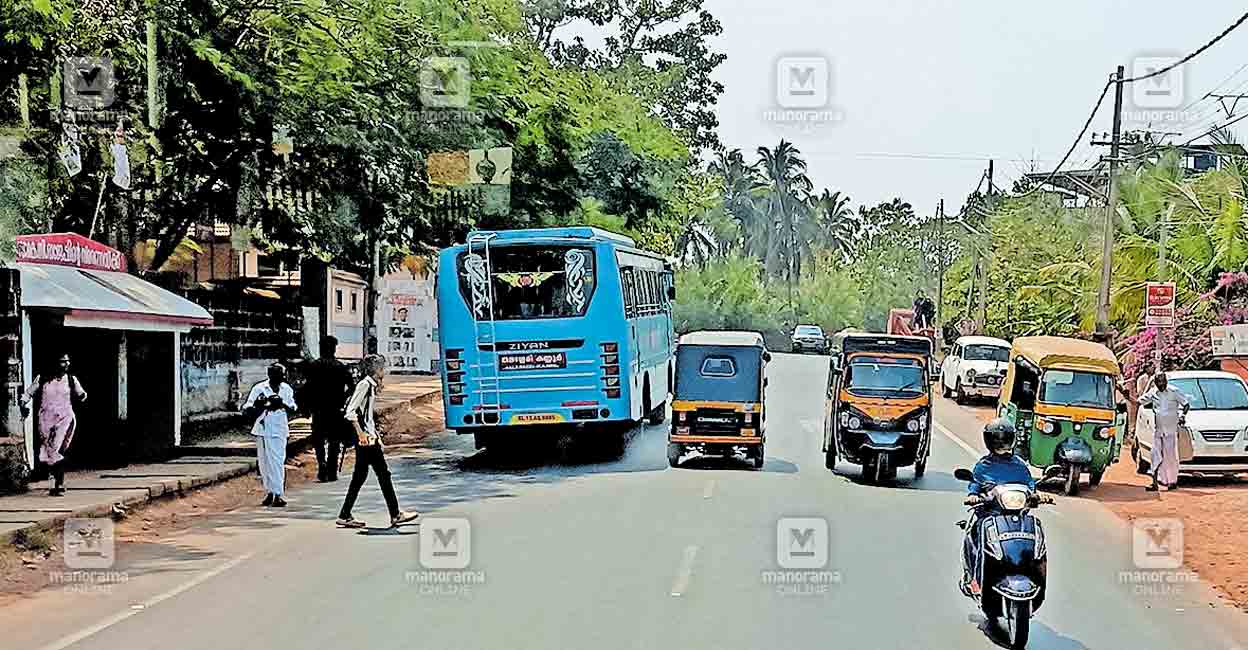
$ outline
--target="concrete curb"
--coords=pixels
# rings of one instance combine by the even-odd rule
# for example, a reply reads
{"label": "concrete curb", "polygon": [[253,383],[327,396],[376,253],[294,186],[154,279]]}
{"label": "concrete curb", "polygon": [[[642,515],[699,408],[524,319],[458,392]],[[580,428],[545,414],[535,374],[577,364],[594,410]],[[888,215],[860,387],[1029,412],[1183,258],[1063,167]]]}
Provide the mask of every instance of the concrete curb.
{"label": "concrete curb", "polygon": [[410,399],[379,408],[377,415],[385,417],[391,416],[396,412],[411,407],[415,407],[428,404],[441,397],[442,393],[441,388],[421,394]]}
{"label": "concrete curb", "polygon": [[234,466],[205,475],[161,480],[155,482],[147,488],[148,495],[136,495],[124,498],[117,502],[96,504],[66,513],[58,513],[29,526],[0,534],[0,545],[12,545],[15,536],[37,530],[51,531],[61,526],[69,518],[111,517],[112,507],[117,503],[127,508],[146,504],[158,499],[167,498],[258,471],[258,462],[254,461],[245,461],[231,462]]}

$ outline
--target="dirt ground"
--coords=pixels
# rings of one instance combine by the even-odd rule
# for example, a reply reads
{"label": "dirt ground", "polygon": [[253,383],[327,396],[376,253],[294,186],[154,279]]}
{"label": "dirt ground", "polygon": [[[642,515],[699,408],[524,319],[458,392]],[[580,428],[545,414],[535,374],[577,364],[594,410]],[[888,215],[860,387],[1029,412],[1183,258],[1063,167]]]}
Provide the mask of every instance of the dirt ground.
{"label": "dirt ground", "polygon": [[[117,517],[116,544],[157,542],[192,526],[198,517],[258,506],[265,495],[257,474],[249,474],[203,488],[182,496],[158,499]],[[61,533],[60,529],[33,534],[17,544],[0,546],[0,606],[46,588],[53,573],[66,571],[60,551]],[[427,436],[444,428],[442,406],[439,400],[430,404],[401,409],[379,421],[387,448],[397,451],[418,443]],[[291,489],[316,480],[316,463],[313,451],[309,449],[287,460],[286,466],[286,486]],[[342,467],[349,478],[355,454],[347,454]]]}
{"label": "dirt ground", "polygon": [[[1119,462],[1111,466],[1098,487],[1081,493],[1083,497],[1103,502],[1114,513],[1127,522],[1142,518],[1181,518],[1184,522],[1184,559],[1186,564],[1244,611],[1248,611],[1248,556],[1243,552],[1248,536],[1248,477],[1243,475],[1230,479],[1204,479],[1181,475],[1179,490],[1171,492],[1145,492],[1150,478],[1136,473],[1128,439]],[[994,415],[991,408],[977,409],[976,416],[986,424]]]}

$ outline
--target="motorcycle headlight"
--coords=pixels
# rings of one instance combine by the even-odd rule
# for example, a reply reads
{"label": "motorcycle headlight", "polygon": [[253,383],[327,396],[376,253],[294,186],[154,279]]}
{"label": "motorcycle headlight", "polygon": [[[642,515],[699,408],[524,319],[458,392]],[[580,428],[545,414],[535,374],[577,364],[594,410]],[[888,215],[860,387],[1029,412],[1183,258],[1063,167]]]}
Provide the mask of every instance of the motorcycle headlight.
{"label": "motorcycle headlight", "polygon": [[997,559],[1002,559],[1004,555],[996,525],[996,520],[989,518],[984,521],[982,528],[982,547],[985,553]]}
{"label": "motorcycle headlight", "polygon": [[1026,492],[1019,490],[1011,490],[999,489],[996,496],[998,503],[1003,510],[1012,511],[1016,511],[1024,509],[1027,506],[1028,496]]}
{"label": "motorcycle headlight", "polygon": [[862,426],[862,421],[859,417],[855,416],[850,416],[848,419],[847,426],[851,429],[860,429]]}
{"label": "motorcycle headlight", "polygon": [[906,429],[911,432],[916,432],[920,430],[920,421],[917,419],[910,419],[906,424]]}

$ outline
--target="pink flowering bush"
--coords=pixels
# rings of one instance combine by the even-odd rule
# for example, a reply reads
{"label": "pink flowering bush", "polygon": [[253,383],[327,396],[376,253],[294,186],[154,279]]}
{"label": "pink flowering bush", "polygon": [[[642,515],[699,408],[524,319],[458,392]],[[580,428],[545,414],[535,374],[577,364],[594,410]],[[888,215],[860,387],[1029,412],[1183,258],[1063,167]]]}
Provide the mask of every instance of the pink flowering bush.
{"label": "pink flowering bush", "polygon": [[[1248,323],[1248,273],[1244,272],[1221,273],[1215,288],[1199,297],[1197,303],[1179,310],[1176,316],[1177,326],[1167,334],[1160,350],[1163,369],[1169,370],[1206,368],[1214,364],[1208,330],[1210,326]],[[1123,368],[1125,377],[1135,377],[1141,372],[1154,370],[1154,355],[1162,338],[1157,328],[1147,328],[1122,341],[1119,346],[1119,353],[1128,359]]]}

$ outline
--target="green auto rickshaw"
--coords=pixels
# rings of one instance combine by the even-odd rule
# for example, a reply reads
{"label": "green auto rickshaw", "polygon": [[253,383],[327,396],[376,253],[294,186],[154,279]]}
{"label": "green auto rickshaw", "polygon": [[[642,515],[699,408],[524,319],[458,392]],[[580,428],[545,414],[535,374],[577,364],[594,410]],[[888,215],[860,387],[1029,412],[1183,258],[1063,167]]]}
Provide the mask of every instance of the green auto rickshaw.
{"label": "green auto rickshaw", "polygon": [[1013,341],[1009,364],[998,404],[998,415],[1014,424],[1017,430],[1016,453],[1030,464],[1044,470],[1043,480],[1059,478],[1064,481],[1066,494],[1075,495],[1080,490],[1080,475],[1087,471],[1091,487],[1099,484],[1108,466],[1117,460],[1121,452],[1126,406],[1115,398],[1120,368],[1110,349],[1098,343],[1070,338],[1039,336],[1017,338]]}

